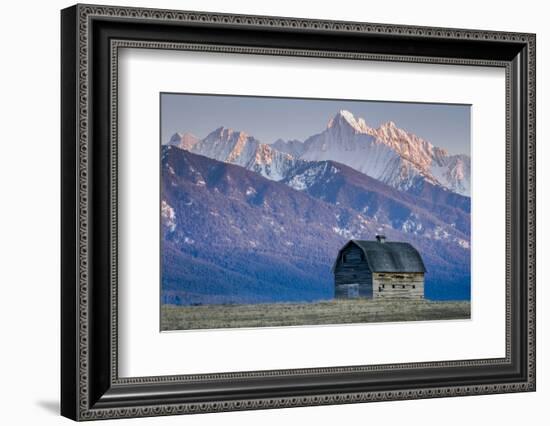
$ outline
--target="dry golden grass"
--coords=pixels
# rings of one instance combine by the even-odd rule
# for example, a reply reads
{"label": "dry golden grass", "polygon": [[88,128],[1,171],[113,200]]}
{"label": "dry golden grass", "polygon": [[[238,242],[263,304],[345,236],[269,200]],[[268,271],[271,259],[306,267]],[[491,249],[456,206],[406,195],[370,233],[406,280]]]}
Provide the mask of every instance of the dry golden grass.
{"label": "dry golden grass", "polygon": [[314,303],[284,303],[245,305],[219,305],[185,306],[163,305],[161,309],[161,330],[169,330],[202,329],[287,326],[333,324],[441,320],[458,319],[470,319],[470,302],[439,302],[431,301],[352,299],[350,300],[336,300]]}

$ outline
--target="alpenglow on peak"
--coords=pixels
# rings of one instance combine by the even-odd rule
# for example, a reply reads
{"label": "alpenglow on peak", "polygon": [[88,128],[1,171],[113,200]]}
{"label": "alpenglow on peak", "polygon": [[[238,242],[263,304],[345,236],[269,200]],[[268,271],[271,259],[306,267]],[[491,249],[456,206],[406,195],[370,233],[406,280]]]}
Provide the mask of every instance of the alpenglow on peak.
{"label": "alpenglow on peak", "polygon": [[294,140],[290,141],[278,140],[271,145],[262,143],[245,132],[221,126],[217,128],[200,141],[192,140],[184,146],[181,142],[182,134],[176,134],[171,144],[187,149],[194,153],[220,161],[235,164],[257,172],[269,179],[278,181],[284,179],[293,168],[309,161],[326,161],[330,160],[341,163],[397,189],[404,191],[421,187],[425,181],[431,184],[439,185],[458,194],[470,196],[470,158],[466,155],[451,155],[444,149],[433,145],[428,141],[401,128],[394,121],[387,121],[377,127],[371,127],[360,117],[345,109],[339,109],[328,122],[326,129],[302,141]]}
{"label": "alpenglow on peak", "polygon": [[350,111],[342,109],[332,118],[328,121],[327,127],[328,129],[344,125],[348,125],[354,130],[359,133],[363,133],[367,132],[369,128],[365,122],[363,118],[356,118]]}

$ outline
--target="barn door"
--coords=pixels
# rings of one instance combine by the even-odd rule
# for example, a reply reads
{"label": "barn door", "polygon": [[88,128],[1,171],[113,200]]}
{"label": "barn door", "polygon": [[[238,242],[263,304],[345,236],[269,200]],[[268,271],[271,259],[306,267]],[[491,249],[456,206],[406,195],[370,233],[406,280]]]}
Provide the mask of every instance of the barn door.
{"label": "barn door", "polygon": [[358,298],[359,296],[359,284],[349,284],[347,290],[347,297],[350,298]]}

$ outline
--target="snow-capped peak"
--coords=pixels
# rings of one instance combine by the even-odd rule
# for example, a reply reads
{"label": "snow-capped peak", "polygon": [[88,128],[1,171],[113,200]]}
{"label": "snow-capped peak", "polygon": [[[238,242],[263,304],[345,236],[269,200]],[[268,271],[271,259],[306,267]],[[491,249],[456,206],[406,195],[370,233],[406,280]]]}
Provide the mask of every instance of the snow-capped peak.
{"label": "snow-capped peak", "polygon": [[198,143],[193,147],[192,152],[198,154],[220,161],[241,166],[254,171],[271,180],[279,180],[283,179],[287,171],[295,165],[296,161],[293,156],[287,153],[278,151],[269,145],[261,142],[243,131],[236,130],[224,127],[219,127]]}
{"label": "snow-capped peak", "polygon": [[176,131],[168,141],[167,145],[171,146],[175,146],[181,149],[190,150],[200,139],[194,135],[188,132],[181,133]]}
{"label": "snow-capped peak", "polygon": [[392,121],[388,121],[384,123],[380,126],[380,128],[385,129],[397,129],[396,123]]}
{"label": "snow-capped peak", "polygon": [[343,118],[349,123],[351,124],[356,122],[355,117],[350,111],[346,110],[340,110],[337,114],[337,116],[341,116]]}
{"label": "snow-capped peak", "polygon": [[229,140],[235,137],[238,139],[244,139],[249,137],[249,135],[243,131],[236,130],[227,127],[221,126],[210,133],[205,139],[214,138],[225,140]]}
{"label": "snow-capped peak", "polygon": [[341,110],[328,122],[326,131],[306,139],[304,152],[299,158],[310,161],[334,160],[347,165],[359,171],[400,189],[408,189],[420,179],[425,179],[431,183],[438,184],[464,195],[469,195],[469,157],[465,156],[456,159],[443,149],[436,147],[429,142],[399,127],[392,121],[387,121],[376,128],[368,126],[363,119],[355,116],[350,111]]}
{"label": "snow-capped peak", "polygon": [[328,129],[339,127],[343,125],[347,125],[351,127],[355,132],[360,133],[364,133],[369,129],[365,122],[362,118],[356,118],[350,111],[346,110],[340,110],[334,117],[330,119],[327,125]]}

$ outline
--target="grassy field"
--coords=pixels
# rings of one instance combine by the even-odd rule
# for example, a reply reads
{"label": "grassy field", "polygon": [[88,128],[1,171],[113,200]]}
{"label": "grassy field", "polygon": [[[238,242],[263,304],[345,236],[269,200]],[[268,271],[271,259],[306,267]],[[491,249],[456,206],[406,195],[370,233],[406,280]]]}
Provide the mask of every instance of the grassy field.
{"label": "grassy field", "polygon": [[315,303],[287,303],[244,305],[219,305],[183,306],[165,305],[161,306],[161,330],[206,329],[249,327],[285,326],[331,324],[382,322],[470,319],[470,302],[441,302],[429,301],[352,299],[350,300],[337,300]]}

